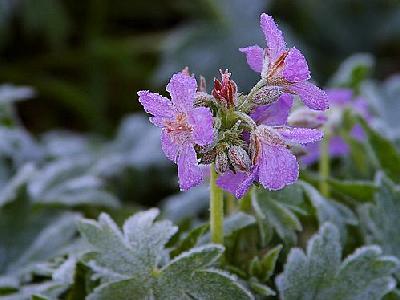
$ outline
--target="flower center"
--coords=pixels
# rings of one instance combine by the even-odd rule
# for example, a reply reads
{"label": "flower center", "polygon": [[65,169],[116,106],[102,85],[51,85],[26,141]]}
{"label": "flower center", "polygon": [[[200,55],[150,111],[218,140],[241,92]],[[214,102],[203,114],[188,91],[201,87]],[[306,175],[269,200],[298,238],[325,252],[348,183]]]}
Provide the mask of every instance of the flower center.
{"label": "flower center", "polygon": [[288,51],[284,51],[277,59],[275,62],[271,63],[270,67],[269,65],[269,70],[267,75],[268,81],[275,81],[278,79],[282,80],[282,78],[278,75],[280,75],[284,67],[284,63],[287,56],[289,52]]}
{"label": "flower center", "polygon": [[191,134],[193,129],[191,125],[188,123],[187,119],[187,115],[184,113],[178,113],[176,116],[175,120],[169,120],[164,122],[165,129],[170,136],[173,142],[177,144],[182,144],[186,142],[191,139]]}

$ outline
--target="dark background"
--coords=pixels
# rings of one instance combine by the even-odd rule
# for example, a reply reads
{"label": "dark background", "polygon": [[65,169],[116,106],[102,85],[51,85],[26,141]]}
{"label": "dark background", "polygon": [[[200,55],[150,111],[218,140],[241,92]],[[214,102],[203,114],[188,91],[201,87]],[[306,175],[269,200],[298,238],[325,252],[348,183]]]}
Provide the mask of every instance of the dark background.
{"label": "dark background", "polygon": [[29,130],[37,134],[53,128],[65,128],[111,136],[123,115],[141,110],[137,102],[136,92],[141,88],[162,91],[170,75],[188,65],[193,73],[206,75],[209,82],[217,73],[219,68],[230,68],[241,90],[247,90],[257,77],[246,66],[244,57],[237,51],[238,47],[264,42],[258,25],[260,13],[264,11],[274,16],[287,37],[290,46],[295,45],[306,53],[314,77],[320,84],[324,84],[343,59],[356,52],[371,52],[377,60],[374,76],[380,80],[400,70],[400,1],[394,0],[270,0],[148,0],[144,1],[76,0],[0,0],[0,81],[33,86],[37,91],[37,98],[19,103],[18,110],[24,124]]}

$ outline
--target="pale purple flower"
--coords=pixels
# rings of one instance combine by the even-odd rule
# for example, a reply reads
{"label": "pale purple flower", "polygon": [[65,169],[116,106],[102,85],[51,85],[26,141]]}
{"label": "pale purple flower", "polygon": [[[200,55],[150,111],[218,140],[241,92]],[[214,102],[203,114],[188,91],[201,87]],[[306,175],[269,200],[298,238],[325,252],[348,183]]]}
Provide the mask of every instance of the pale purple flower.
{"label": "pale purple flower", "polygon": [[294,94],[298,95],[306,105],[310,108],[318,110],[324,110],[328,108],[327,96],[325,92],[313,84],[309,82],[310,72],[306,60],[300,51],[294,47],[288,49],[284,40],[282,32],[278,28],[272,17],[266,14],[262,14],[260,20],[260,24],[266,40],[267,48],[264,49],[257,45],[238,49],[242,52],[246,54],[248,64],[254,71],[262,74],[262,77],[266,79],[268,85],[281,87],[285,93]]}
{"label": "pale purple flower", "polygon": [[197,157],[194,147],[196,145],[204,146],[212,143],[214,135],[213,128],[213,119],[211,111],[207,108],[194,106],[195,95],[197,88],[196,80],[192,77],[184,73],[178,73],[173,75],[166,89],[172,95],[170,100],[156,93],[152,93],[148,91],[138,91],[139,99],[146,112],[152,115],[150,119],[151,122],[162,129],[161,139],[162,143],[162,148],[167,158],[175,162],[178,166],[179,185],[182,190],[186,190],[198,184],[203,180],[204,172],[198,164]]}
{"label": "pale purple flower", "polygon": [[[360,97],[353,98],[353,93],[351,89],[339,88],[327,90],[328,97],[331,107],[328,113],[328,122],[326,125],[329,131],[335,133],[337,128],[341,126],[343,113],[345,109],[350,109],[364,118],[368,121],[371,121],[372,117],[368,110],[368,103]],[[330,136],[329,141],[329,154],[332,158],[345,156],[350,152],[349,147],[345,141],[341,136],[335,134]],[[307,165],[318,161],[320,154],[320,143],[314,143],[306,145],[307,154],[301,158],[302,162]],[[356,124],[352,129],[350,134],[355,140],[362,141],[365,137],[365,133],[359,124]]]}
{"label": "pale purple flower", "polygon": [[238,198],[243,197],[254,181],[258,182],[264,186],[267,190],[277,190],[281,189],[287,185],[294,183],[298,178],[299,170],[299,166],[295,156],[288,147],[295,144],[305,144],[314,142],[322,139],[323,135],[322,131],[316,129],[296,128],[285,126],[274,126],[260,125],[250,134],[250,146],[252,162],[252,169],[248,172],[235,172],[229,171],[225,173],[218,178],[217,183],[220,187],[232,193]]}

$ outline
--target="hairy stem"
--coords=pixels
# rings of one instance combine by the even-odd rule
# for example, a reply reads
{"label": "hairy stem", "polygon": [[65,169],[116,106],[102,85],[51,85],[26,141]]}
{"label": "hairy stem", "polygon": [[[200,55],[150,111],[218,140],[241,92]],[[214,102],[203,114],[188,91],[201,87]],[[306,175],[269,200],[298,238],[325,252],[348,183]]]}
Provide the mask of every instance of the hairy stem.
{"label": "hairy stem", "polygon": [[326,130],[325,133],[323,140],[321,141],[320,148],[319,172],[320,177],[320,181],[319,185],[321,194],[326,197],[329,197],[329,193],[330,195],[328,180],[330,171],[330,167],[329,146],[330,136],[328,132]]}
{"label": "hairy stem", "polygon": [[223,193],[221,189],[216,185],[216,180],[218,176],[215,170],[214,164],[211,164],[210,169],[210,227],[211,239],[212,243],[223,244],[223,222],[224,218],[223,203]]}

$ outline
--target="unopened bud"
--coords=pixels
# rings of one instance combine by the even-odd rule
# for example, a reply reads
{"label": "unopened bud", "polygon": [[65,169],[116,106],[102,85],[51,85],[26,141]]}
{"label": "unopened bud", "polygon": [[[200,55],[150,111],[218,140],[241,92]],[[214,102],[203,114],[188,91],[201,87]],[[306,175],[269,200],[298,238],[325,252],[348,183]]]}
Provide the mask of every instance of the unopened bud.
{"label": "unopened bud", "polygon": [[216,173],[222,174],[228,171],[229,169],[228,157],[224,151],[219,151],[216,156],[215,159],[215,170],[218,172]]}
{"label": "unopened bud", "polygon": [[215,160],[216,154],[216,150],[214,147],[202,146],[196,146],[196,152],[199,154],[200,158],[200,163],[206,165],[213,163]]}
{"label": "unopened bud", "polygon": [[327,117],[324,112],[311,110],[305,108],[302,108],[295,110],[289,115],[288,120],[288,125],[295,127],[299,127],[306,128],[315,129],[319,128],[323,126],[327,120]]}
{"label": "unopened bud", "polygon": [[206,81],[205,77],[200,75],[198,87],[198,92],[202,92],[205,93],[207,92]]}
{"label": "unopened bud", "polygon": [[251,100],[254,104],[261,105],[266,105],[271,104],[276,101],[277,101],[279,97],[283,94],[283,90],[281,87],[277,86],[264,86],[261,88],[253,94]]}
{"label": "unopened bud", "polygon": [[230,162],[235,169],[235,170],[244,172],[245,171],[249,171],[251,167],[251,161],[249,156],[245,150],[242,147],[238,146],[231,146],[228,151],[228,155]]}
{"label": "unopened bud", "polygon": [[232,80],[230,79],[231,73],[229,73],[226,69],[224,73],[220,70],[222,80],[220,82],[218,79],[214,78],[214,87],[212,91],[212,94],[215,98],[216,99],[222,103],[227,107],[232,107],[236,105],[237,103],[237,87],[236,83]]}

